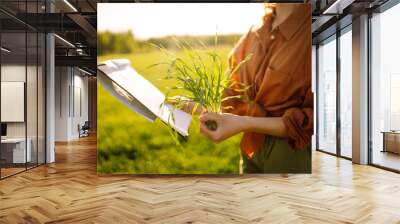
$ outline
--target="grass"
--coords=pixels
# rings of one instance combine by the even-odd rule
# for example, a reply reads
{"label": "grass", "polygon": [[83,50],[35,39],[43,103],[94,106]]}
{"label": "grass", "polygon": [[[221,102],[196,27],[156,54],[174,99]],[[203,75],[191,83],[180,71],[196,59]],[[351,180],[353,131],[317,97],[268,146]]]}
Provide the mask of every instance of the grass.
{"label": "grass", "polygon": [[[238,173],[240,156],[239,144],[240,136],[233,137],[219,144],[215,144],[199,133],[197,118],[193,121],[189,131],[190,135],[187,141],[182,143],[183,148],[177,147],[169,132],[169,128],[158,120],[154,123],[150,122],[128,109],[98,84],[98,163],[97,170],[101,173],[113,173],[146,174],[150,173],[173,174],[205,174],[228,173]],[[136,70],[166,94],[169,87],[178,85],[177,80],[171,79],[167,80],[162,78],[167,74],[167,66],[148,67],[158,62],[168,60],[166,54],[156,51],[146,53],[130,54],[108,55],[98,57],[98,62],[110,59],[121,58],[128,58]],[[226,67],[227,57],[230,47],[218,47],[215,53],[222,59],[222,66]],[[183,52],[175,52],[182,57]],[[177,90],[174,94],[180,94]]]}
{"label": "grass", "polygon": [[[179,98],[173,98],[175,102],[174,106],[178,109],[185,108],[188,102],[193,102],[192,115],[196,110],[200,106],[210,112],[220,113],[224,109],[229,109],[221,107],[223,101],[233,98],[242,98],[241,94],[226,97],[222,96],[225,88],[233,88],[240,83],[230,82],[232,76],[240,66],[250,59],[249,57],[242,61],[238,62],[235,67],[231,66],[228,67],[223,64],[223,60],[217,52],[217,36],[215,36],[215,47],[212,49],[207,48],[204,44],[200,46],[200,50],[195,48],[186,42],[176,41],[177,46],[181,51],[177,53],[169,50],[161,46],[154,45],[170,59],[167,61],[154,64],[153,66],[167,66],[167,74],[164,79],[167,80],[172,80],[175,82],[170,89],[168,95],[177,91],[181,93]],[[210,130],[217,130],[217,125],[215,121],[209,121],[205,123]],[[249,88],[241,84],[242,88],[236,86],[236,91],[240,93]]]}

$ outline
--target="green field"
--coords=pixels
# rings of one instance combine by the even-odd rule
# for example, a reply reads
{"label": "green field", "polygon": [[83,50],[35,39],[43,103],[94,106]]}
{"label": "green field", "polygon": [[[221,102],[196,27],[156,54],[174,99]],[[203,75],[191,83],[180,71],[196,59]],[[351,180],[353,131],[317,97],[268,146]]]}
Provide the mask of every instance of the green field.
{"label": "green field", "polygon": [[[239,145],[240,136],[236,136],[219,144],[214,144],[199,133],[199,126],[196,118],[192,123],[187,142],[182,143],[182,147],[176,145],[170,134],[169,129],[166,125],[159,121],[152,123],[128,109],[98,84],[98,164],[97,169],[99,173],[117,173],[140,174],[158,173],[163,174],[204,174],[227,173],[239,173],[240,154]],[[161,79],[166,73],[166,68],[161,66],[147,68],[151,65],[165,60],[165,55],[157,51],[144,53],[130,54],[107,55],[98,57],[98,62],[110,59],[128,58],[136,70],[166,94],[167,86],[171,87],[175,84]],[[226,59],[230,47],[220,47],[216,50],[222,59]]]}

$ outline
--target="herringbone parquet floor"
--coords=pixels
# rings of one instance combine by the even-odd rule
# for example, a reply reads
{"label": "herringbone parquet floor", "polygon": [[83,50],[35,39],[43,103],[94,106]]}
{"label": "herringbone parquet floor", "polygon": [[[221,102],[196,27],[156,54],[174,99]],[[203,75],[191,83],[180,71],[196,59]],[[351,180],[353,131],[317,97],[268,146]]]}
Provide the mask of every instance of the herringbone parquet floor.
{"label": "herringbone parquet floor", "polygon": [[153,223],[375,223],[400,223],[400,175],[368,166],[352,165],[350,161],[336,158],[316,151],[313,155],[313,175],[290,175],[286,177],[278,175],[240,176],[227,176],[223,177],[207,176],[172,177],[96,176],[96,142],[93,137],[68,144],[57,145],[56,163],[40,167],[10,178],[0,181],[0,223]]}

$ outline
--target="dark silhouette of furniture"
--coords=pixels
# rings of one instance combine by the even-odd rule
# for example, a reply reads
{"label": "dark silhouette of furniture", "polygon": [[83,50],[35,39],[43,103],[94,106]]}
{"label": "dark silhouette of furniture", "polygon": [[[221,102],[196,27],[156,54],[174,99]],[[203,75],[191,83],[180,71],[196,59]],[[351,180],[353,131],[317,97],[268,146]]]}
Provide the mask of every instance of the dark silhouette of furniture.
{"label": "dark silhouette of furniture", "polygon": [[78,126],[79,138],[84,137],[90,136],[89,135],[90,125],[89,121],[85,121],[85,122],[81,127],[78,123]]}

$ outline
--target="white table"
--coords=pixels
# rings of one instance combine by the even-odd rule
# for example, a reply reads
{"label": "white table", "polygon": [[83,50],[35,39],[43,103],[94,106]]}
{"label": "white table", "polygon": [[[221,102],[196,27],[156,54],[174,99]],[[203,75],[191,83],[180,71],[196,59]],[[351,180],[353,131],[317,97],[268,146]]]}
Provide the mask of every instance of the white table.
{"label": "white table", "polygon": [[[4,138],[6,139],[1,139],[1,141],[2,147],[7,146],[8,148],[11,144],[13,147],[12,152],[13,158],[12,163],[20,163],[31,162],[31,148],[32,142],[30,138],[27,138],[25,143],[25,138]],[[26,142],[28,143],[25,152],[25,146]]]}

